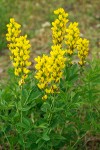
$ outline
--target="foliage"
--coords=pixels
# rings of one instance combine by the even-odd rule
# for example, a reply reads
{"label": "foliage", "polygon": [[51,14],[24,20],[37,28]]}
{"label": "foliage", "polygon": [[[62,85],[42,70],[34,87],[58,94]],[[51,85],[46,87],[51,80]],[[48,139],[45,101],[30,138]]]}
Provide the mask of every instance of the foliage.
{"label": "foliage", "polygon": [[[83,149],[87,146],[86,144],[89,137],[98,135],[99,127],[98,121],[99,119],[99,89],[100,75],[99,60],[88,61],[88,63],[77,63],[72,61],[77,55],[76,47],[78,46],[77,42],[80,38],[74,40],[76,45],[74,49],[71,46],[70,50],[74,51],[72,54],[68,53],[67,49],[65,49],[66,43],[63,44],[64,38],[63,34],[63,41],[58,42],[57,45],[53,45],[53,51],[51,51],[50,55],[46,57],[46,62],[44,57],[38,57],[39,66],[36,64],[37,71],[43,67],[42,71],[43,73],[43,83],[46,79],[46,85],[44,86],[50,87],[50,92],[47,92],[47,98],[42,98],[47,90],[43,87],[38,86],[41,75],[40,73],[37,79],[36,76],[38,72],[30,71],[24,83],[20,85],[18,82],[19,80],[14,72],[15,67],[9,70],[9,80],[6,86],[3,87],[0,91],[0,144],[3,149],[21,149],[52,150],[56,150],[66,147],[64,148],[71,150]],[[48,77],[51,78],[52,76],[52,80],[48,81],[47,77],[43,71],[43,69],[49,69],[47,73],[49,73]],[[59,82],[57,82],[57,90],[54,90],[54,84],[56,83],[57,75],[59,78]],[[81,49],[84,52],[80,54],[84,54],[85,42]],[[13,47],[12,51],[16,50]],[[59,59],[59,62],[55,61]],[[52,88],[54,92],[51,92]],[[54,72],[56,74],[54,77]],[[61,52],[62,49],[63,55]],[[59,77],[60,72],[61,76]],[[59,63],[64,62],[61,64]],[[85,59],[86,62],[86,56]]]}

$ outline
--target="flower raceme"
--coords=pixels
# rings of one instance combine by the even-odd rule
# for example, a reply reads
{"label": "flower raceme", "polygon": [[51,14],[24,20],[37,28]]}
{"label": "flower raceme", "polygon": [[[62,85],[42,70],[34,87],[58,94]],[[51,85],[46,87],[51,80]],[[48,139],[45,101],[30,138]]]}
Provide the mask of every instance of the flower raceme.
{"label": "flower raceme", "polygon": [[[68,28],[66,25],[68,21],[67,16],[68,18],[68,13],[65,12],[63,8],[60,8],[56,10],[55,9],[54,14],[57,15],[57,19],[53,22],[52,21],[52,26],[54,26],[50,29],[52,29],[52,33],[53,43],[54,45],[58,45],[56,44],[63,46],[62,44],[65,43],[66,45],[66,52],[69,57],[70,55],[71,57],[74,52],[77,53],[78,53],[78,57],[80,58],[80,62],[79,63],[80,65],[84,65],[85,61],[86,55],[88,55],[88,49],[89,51],[88,45],[90,44],[86,44],[87,42],[84,44],[83,44],[86,40],[84,41],[83,39],[84,42],[81,43],[79,45],[80,40],[79,41],[80,37],[80,32],[78,27],[78,23],[77,22],[71,23],[73,22],[70,22]],[[79,47],[79,46],[81,44],[81,47],[81,51]],[[86,51],[84,52],[84,50],[86,47]],[[84,55],[83,57],[82,53],[84,53]],[[70,60],[72,60],[72,59],[70,56]],[[73,62],[71,61],[70,61],[71,63]]]}
{"label": "flower raceme", "polygon": [[58,16],[58,17],[53,23],[52,21],[52,26],[54,26],[50,29],[52,29],[52,33],[53,43],[54,45],[61,44],[63,43],[61,42],[63,42],[66,31],[66,24],[68,21],[67,16],[68,16],[67,12],[66,14],[63,8],[60,8],[56,10],[55,9],[54,14]]}
{"label": "flower raceme", "polygon": [[10,22],[11,23],[7,24],[8,32],[6,35],[6,37],[7,41],[12,42],[14,42],[17,37],[18,37],[21,32],[20,27],[21,29],[21,25],[14,21],[16,20],[13,18],[12,19],[11,17]]}
{"label": "flower raceme", "polygon": [[68,49],[67,52],[69,55],[72,55],[74,50],[77,46],[77,41],[79,38],[80,31],[79,31],[78,27],[78,23],[76,22],[72,23],[70,23],[70,24],[66,30],[65,40],[66,38],[65,44],[66,44]]}
{"label": "flower raceme", "polygon": [[79,41],[78,39],[77,44],[78,56],[80,60],[79,63],[81,66],[85,64],[86,61],[85,60],[88,54],[89,50],[89,41],[86,39],[79,38]]}
{"label": "flower raceme", "polygon": [[20,29],[19,31],[20,25],[18,23],[17,24],[13,18],[11,20],[10,18],[10,23],[7,25],[8,29],[8,33],[6,34],[6,38],[8,42],[9,40],[10,44],[8,44],[9,49],[11,53],[11,54],[10,58],[14,67],[15,72],[14,70],[15,75],[20,77],[19,84],[20,85],[22,85],[23,84],[25,79],[26,79],[28,74],[30,70],[28,68],[31,64],[31,62],[29,60],[30,56],[29,53],[30,55],[30,50],[28,49],[32,46],[29,44],[29,40],[27,40],[27,35],[23,36],[19,36],[19,35],[21,31]]}
{"label": "flower raceme", "polygon": [[51,47],[52,49],[50,53],[50,56],[44,55],[41,57],[39,56],[34,60],[38,63],[35,66],[35,67],[37,71],[35,77],[38,81],[38,87],[43,90],[44,90],[45,94],[43,97],[43,99],[47,99],[47,94],[51,93],[58,92],[58,83],[59,83],[62,76],[63,70],[65,66],[65,64],[66,58],[64,57],[65,51],[61,49],[61,46],[60,45],[56,45]]}

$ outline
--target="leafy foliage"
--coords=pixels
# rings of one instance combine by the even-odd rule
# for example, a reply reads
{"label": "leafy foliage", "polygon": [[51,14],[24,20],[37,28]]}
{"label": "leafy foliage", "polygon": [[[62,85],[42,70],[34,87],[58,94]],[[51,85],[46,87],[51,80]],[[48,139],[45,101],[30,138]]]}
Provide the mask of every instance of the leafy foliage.
{"label": "leafy foliage", "polygon": [[[42,95],[41,91],[37,87],[35,79],[34,80],[31,73],[27,80],[27,84],[22,87],[22,89],[19,87],[12,70],[9,71],[11,78],[8,83],[6,87],[0,91],[0,145],[4,146],[4,149],[8,147],[13,149],[17,148],[18,149],[22,148],[23,149],[59,149],[65,146],[66,148],[71,149],[76,149],[79,147],[84,148],[85,144],[85,138],[90,135],[98,135],[99,125],[98,123],[99,119],[99,86],[100,76],[99,67],[97,67],[99,62],[95,60],[88,64],[90,66],[84,67],[82,71],[77,64],[66,68],[65,73],[65,78],[61,80],[60,87],[60,93],[52,95],[46,101],[40,100],[42,99]],[[80,144],[83,142],[84,144]]]}
{"label": "leafy foliage", "polygon": [[57,150],[63,148],[71,150],[83,149],[87,147],[88,138],[93,136],[97,136],[100,128],[98,123],[99,121],[99,111],[100,113],[99,106],[99,91],[100,75],[99,60],[94,59],[94,60],[88,62],[87,66],[81,66],[76,63],[73,64],[69,63],[65,65],[65,69],[63,71],[63,76],[59,84],[59,93],[53,93],[49,94],[47,100],[42,99],[44,92],[37,86],[37,82],[34,76],[34,71],[30,72],[30,73],[26,80],[26,83],[20,86],[18,84],[18,78],[14,74],[14,69],[9,69],[8,74],[9,72],[9,79],[6,85],[2,85],[3,89],[0,89],[0,146],[4,149],[20,149],[53,150]]}

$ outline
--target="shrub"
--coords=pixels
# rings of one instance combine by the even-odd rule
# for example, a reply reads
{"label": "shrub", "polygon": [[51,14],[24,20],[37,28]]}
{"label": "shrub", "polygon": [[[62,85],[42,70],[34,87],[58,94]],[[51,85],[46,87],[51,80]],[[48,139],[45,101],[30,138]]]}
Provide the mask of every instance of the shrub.
{"label": "shrub", "polygon": [[8,46],[11,54],[10,58],[13,64],[13,68],[9,70],[10,78],[6,87],[0,91],[0,134],[0,142],[1,146],[5,149],[19,149],[54,150],[63,148],[68,149],[83,149],[88,145],[86,145],[88,138],[94,135],[98,134],[99,127],[98,122],[99,117],[98,108],[99,91],[98,90],[99,73],[98,62],[87,62],[86,58],[88,54],[89,50],[89,40],[80,38],[80,32],[78,28],[78,23],[74,22],[68,24],[68,15],[62,7],[54,11],[55,15],[57,15],[57,19],[52,23],[52,33],[53,43],[50,54],[36,57],[35,59],[36,63],[35,67],[35,71],[30,71],[28,67],[32,64],[29,60],[30,49],[30,45],[26,35],[21,37],[20,32],[21,34],[20,26],[14,19],[10,19],[10,23],[7,25],[8,29],[8,33],[6,35],[7,41],[9,42]]}

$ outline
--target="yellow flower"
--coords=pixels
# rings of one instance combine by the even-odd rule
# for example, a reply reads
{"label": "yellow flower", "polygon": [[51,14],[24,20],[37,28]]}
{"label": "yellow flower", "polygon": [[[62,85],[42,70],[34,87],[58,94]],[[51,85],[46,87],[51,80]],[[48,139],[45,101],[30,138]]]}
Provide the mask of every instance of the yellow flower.
{"label": "yellow flower", "polygon": [[45,95],[41,98],[44,100],[48,99],[47,98],[47,95]]}
{"label": "yellow flower", "polygon": [[63,8],[60,8],[56,10],[55,9],[54,14],[58,15],[57,16],[57,18],[53,23],[52,21],[52,26],[54,27],[51,28],[52,30],[53,43],[54,45],[61,44],[63,43],[61,42],[63,42],[66,31],[66,24],[68,21],[67,16],[68,18],[68,14],[66,13],[65,12]]}
{"label": "yellow flower", "polygon": [[60,80],[62,77],[62,73],[65,66],[65,64],[66,58],[64,56],[66,52],[65,51],[61,49],[61,45],[54,45],[56,46],[52,46],[51,49],[52,49],[50,53],[50,56],[44,55],[41,57],[38,56],[35,60],[37,63],[35,66],[35,67],[37,71],[35,77],[38,81],[38,84],[37,84],[40,89],[44,90],[44,91],[46,94],[53,93],[57,91],[58,93],[58,84]]}
{"label": "yellow flower", "polygon": [[76,22],[72,23],[71,22],[69,26],[66,30],[66,32],[65,39],[66,39],[65,44],[66,44],[68,49],[67,52],[68,54],[72,55],[74,50],[77,46],[77,40],[78,42],[80,32],[78,28],[78,23]]}
{"label": "yellow flower", "polygon": [[78,39],[77,44],[78,56],[80,60],[79,63],[81,66],[85,64],[86,61],[85,60],[89,52],[89,41],[86,39],[79,38],[79,41]]}
{"label": "yellow flower", "polygon": [[11,23],[7,24],[8,32],[6,35],[7,42],[8,41],[13,41],[14,42],[16,37],[18,37],[21,31],[20,29],[21,25],[14,21],[16,20],[13,18],[12,19],[11,17],[10,22]]}
{"label": "yellow flower", "polygon": [[29,72],[29,69],[28,69],[24,67],[23,69],[23,73],[26,74],[30,73]]}
{"label": "yellow flower", "polygon": [[71,50],[66,50],[66,54],[67,53],[71,55],[73,54],[73,51]]}
{"label": "yellow flower", "polygon": [[19,86],[20,86],[25,83],[24,80],[25,79],[21,79],[19,82]]}
{"label": "yellow flower", "polygon": [[21,78],[19,82],[19,85],[24,84],[22,83],[26,83],[24,81],[27,76],[28,72],[29,74],[29,69],[26,67],[28,67],[32,64],[31,63],[29,60],[30,56],[29,55],[30,51],[29,49],[31,46],[29,42],[29,40],[27,40],[27,35],[23,36],[20,36],[21,29],[20,31],[21,24],[20,26],[17,22],[16,23],[14,18],[11,18],[10,21],[11,22],[7,25],[8,29],[8,33],[6,34],[6,38],[9,43],[10,41],[10,44],[8,44],[9,49],[11,53],[11,54],[10,58],[15,69],[14,74],[15,72],[15,75],[20,77]]}

